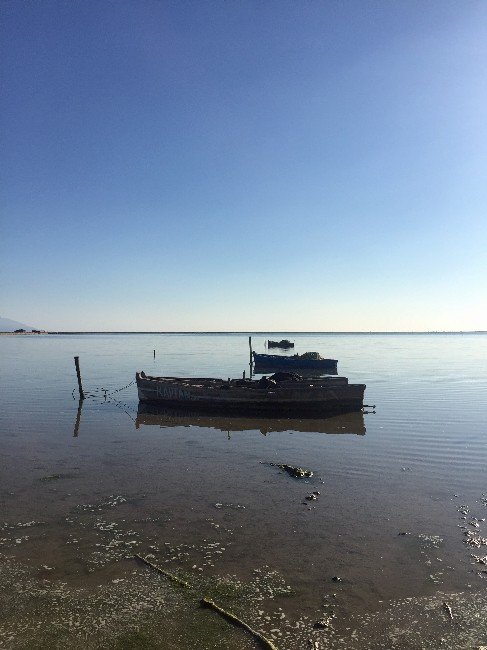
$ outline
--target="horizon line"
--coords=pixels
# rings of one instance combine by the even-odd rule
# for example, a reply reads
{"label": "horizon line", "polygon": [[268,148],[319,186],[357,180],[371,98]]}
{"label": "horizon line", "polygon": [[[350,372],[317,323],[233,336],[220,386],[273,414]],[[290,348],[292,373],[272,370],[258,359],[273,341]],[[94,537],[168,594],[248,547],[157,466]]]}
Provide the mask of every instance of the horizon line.
{"label": "horizon line", "polygon": [[[275,334],[295,335],[300,334],[325,334],[329,335],[366,334],[380,334],[384,335],[395,334],[487,334],[487,330],[404,330],[384,331],[378,330],[330,331],[308,330],[310,331],[298,330],[291,331],[279,330],[214,330],[202,330],[198,331],[194,330],[153,330],[147,331],[131,330],[122,330],[118,331],[106,330],[41,330],[41,334],[62,335],[89,334],[189,334],[241,334],[252,335]],[[15,332],[1,332],[4,334],[13,333]],[[25,334],[31,334],[32,332],[25,331]]]}

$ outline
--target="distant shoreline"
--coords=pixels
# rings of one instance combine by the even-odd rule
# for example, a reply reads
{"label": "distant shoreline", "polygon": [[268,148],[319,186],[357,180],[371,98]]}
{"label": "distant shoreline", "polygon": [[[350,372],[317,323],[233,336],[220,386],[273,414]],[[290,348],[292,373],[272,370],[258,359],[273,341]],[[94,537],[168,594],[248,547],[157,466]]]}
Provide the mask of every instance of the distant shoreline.
{"label": "distant shoreline", "polygon": [[0,332],[0,336],[28,336],[61,335],[71,336],[76,335],[245,335],[249,336],[274,335],[341,335],[345,336],[350,335],[450,335],[487,334],[487,330],[466,330],[462,331],[53,331],[31,332]]}

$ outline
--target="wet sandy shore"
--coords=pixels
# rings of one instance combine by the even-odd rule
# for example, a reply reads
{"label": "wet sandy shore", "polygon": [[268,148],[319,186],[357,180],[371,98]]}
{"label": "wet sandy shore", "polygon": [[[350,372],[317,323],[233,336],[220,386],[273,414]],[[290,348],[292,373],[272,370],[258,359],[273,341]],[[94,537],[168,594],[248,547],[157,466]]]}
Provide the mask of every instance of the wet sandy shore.
{"label": "wet sandy shore", "polygon": [[244,584],[230,577],[213,580],[182,574],[192,580],[190,589],[179,587],[158,574],[127,561],[111,580],[106,576],[92,583],[84,579],[81,584],[45,577],[52,570],[42,566],[36,571],[2,554],[0,575],[2,619],[0,627],[0,647],[5,648],[109,648],[209,649],[245,649],[263,647],[244,630],[235,627],[200,606],[201,593],[211,597],[244,620],[282,649],[312,648],[316,650],[328,648],[367,649],[384,648],[417,649],[483,649],[487,635],[487,595],[485,591],[477,593],[438,593],[428,598],[412,598],[386,603],[376,611],[347,617],[346,621],[336,621],[332,606],[324,609],[319,621],[314,623],[307,616],[291,620],[280,606],[283,584],[277,576],[263,569],[254,581]]}
{"label": "wet sandy shore", "polygon": [[[315,544],[307,544],[296,528],[287,536],[274,529],[275,523],[269,513],[266,535],[258,537],[252,503],[242,490],[239,499],[222,500],[203,506],[196,505],[190,492],[165,499],[141,492],[100,496],[96,485],[86,485],[78,467],[67,468],[63,462],[63,471],[43,474],[39,465],[29,486],[2,493],[2,504],[15,504],[19,516],[32,511],[33,487],[43,508],[36,508],[40,518],[4,522],[0,527],[0,647],[9,648],[93,648],[229,648],[242,649],[260,646],[249,634],[199,606],[201,598],[208,597],[236,615],[282,650],[305,648],[470,648],[483,644],[487,630],[487,595],[484,586],[487,575],[487,540],[484,535],[487,500],[485,493],[469,506],[452,497],[448,526],[455,536],[453,554],[443,536],[402,530],[385,536],[376,528],[375,550],[358,557],[357,540],[343,538],[334,551],[325,540],[326,552],[321,556]],[[314,476],[297,479],[277,466],[260,464],[258,469],[277,480],[287,516],[298,515],[293,525],[304,527],[303,518],[319,519],[319,507],[327,498],[324,480]],[[418,580],[429,596],[388,599],[387,594],[397,593],[403,581],[405,594],[418,588]],[[136,560],[137,554],[188,584],[185,588]],[[472,577],[463,591],[444,590],[444,581],[465,583],[465,572]],[[361,562],[369,563],[377,551],[376,579],[367,579],[368,567],[358,568]],[[396,545],[401,558],[391,564],[391,549],[381,545],[385,542]],[[382,568],[380,554],[390,554]],[[171,506],[179,498],[184,508]],[[262,548],[246,549],[249,539],[253,545]],[[91,499],[79,502],[80,493]],[[460,549],[464,563],[457,564]],[[270,538],[275,552],[266,547]]]}

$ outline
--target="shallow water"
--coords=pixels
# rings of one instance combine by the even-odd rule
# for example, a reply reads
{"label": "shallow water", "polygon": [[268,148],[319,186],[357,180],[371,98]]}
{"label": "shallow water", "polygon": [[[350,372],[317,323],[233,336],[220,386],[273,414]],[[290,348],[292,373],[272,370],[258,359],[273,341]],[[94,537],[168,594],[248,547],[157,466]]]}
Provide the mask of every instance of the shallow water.
{"label": "shallow water", "polygon": [[[206,611],[194,607],[166,584],[161,597],[161,576],[147,578],[147,568],[136,563],[134,553],[153,555],[152,562],[189,580],[195,602],[209,592],[283,648],[304,648],[310,639],[320,647],[422,647],[378,639],[388,625],[364,625],[367,616],[374,620],[399,603],[402,618],[408,603],[437,603],[439,608],[420,638],[445,639],[443,601],[471,597],[478,604],[487,584],[482,559],[487,553],[487,502],[487,334],[442,335],[289,335],[299,352],[314,351],[339,360],[338,373],[367,386],[365,402],[376,406],[376,413],[354,414],[318,422],[194,417],[171,413],[158,417],[139,412],[133,377],[136,370],[162,375],[238,377],[249,367],[248,335],[145,335],[0,336],[0,381],[1,401],[0,552],[4,560],[3,582],[23,597],[0,615],[0,647],[56,647],[69,642],[80,647],[109,647],[115,637],[119,647],[252,648],[253,641]],[[91,601],[111,603],[122,584],[126,600],[95,624],[89,614]],[[313,469],[312,479],[295,480],[268,463],[286,463]],[[85,391],[90,395],[79,410],[73,356],[79,355]],[[469,622],[469,642],[483,642],[485,631],[478,618]],[[43,627],[36,607],[42,594],[51,613]],[[74,590],[83,589],[84,617],[74,611]],[[253,349],[264,352],[265,335],[253,335]],[[140,608],[141,594],[152,594],[148,607]],[[359,620],[363,637],[357,640],[353,622]],[[304,499],[313,490],[321,493],[315,502]],[[326,619],[325,629],[313,629],[314,622]]]}

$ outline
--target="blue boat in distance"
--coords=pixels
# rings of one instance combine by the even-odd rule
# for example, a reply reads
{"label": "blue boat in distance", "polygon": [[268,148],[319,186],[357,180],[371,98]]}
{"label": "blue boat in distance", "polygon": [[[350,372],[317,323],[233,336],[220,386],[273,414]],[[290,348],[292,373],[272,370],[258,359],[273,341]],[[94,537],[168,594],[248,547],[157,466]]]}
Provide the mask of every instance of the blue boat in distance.
{"label": "blue boat in distance", "polygon": [[292,348],[294,347],[294,343],[286,339],[285,341],[284,339],[278,342],[269,340],[267,342],[268,348],[278,348],[287,349]]}
{"label": "blue boat in distance", "polygon": [[300,355],[296,354],[291,356],[286,356],[266,354],[259,354],[253,351],[253,358],[256,369],[257,367],[268,370],[288,370],[311,369],[326,371],[331,371],[331,374],[336,374],[338,361],[333,359],[323,359],[318,352],[307,352]]}

